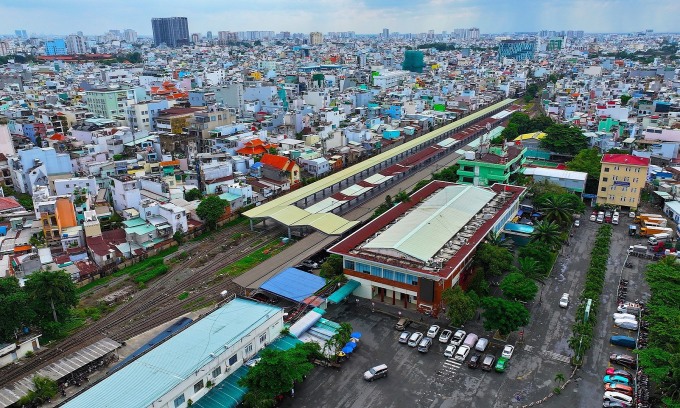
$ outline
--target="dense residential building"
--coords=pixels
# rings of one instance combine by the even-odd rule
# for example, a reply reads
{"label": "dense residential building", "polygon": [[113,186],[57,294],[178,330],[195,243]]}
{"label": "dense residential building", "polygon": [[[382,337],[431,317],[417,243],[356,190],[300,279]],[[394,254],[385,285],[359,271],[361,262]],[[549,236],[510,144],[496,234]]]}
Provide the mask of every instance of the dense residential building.
{"label": "dense residential building", "polygon": [[497,183],[502,183],[507,184],[513,174],[520,172],[521,168],[525,161],[526,148],[512,146],[506,147],[492,146],[487,153],[466,152],[466,156],[458,161],[459,167],[457,172],[460,183],[472,184],[476,186],[488,186]]}
{"label": "dense residential building", "polygon": [[99,89],[93,89],[85,92],[85,100],[90,111],[100,118],[112,119],[116,117],[126,118],[126,109],[130,104],[139,102],[147,98],[143,88],[138,88],[112,89],[103,88]]}
{"label": "dense residential building", "polygon": [[502,40],[498,46],[498,60],[502,62],[504,58],[513,59],[519,61],[530,60],[534,58],[536,47],[536,42],[533,40]]}
{"label": "dense residential building", "polygon": [[154,42],[156,46],[163,44],[173,48],[185,45],[189,45],[190,37],[188,27],[188,21],[186,17],[170,17],[166,18],[152,18],[152,26]]}
{"label": "dense residential building", "polygon": [[641,193],[647,181],[648,171],[650,159],[626,154],[606,154],[602,156],[601,165],[601,172],[598,186],[597,199],[597,203],[601,205],[609,205],[628,208],[635,209],[639,206]]}
{"label": "dense residential building", "polygon": [[84,37],[77,35],[69,35],[66,39],[66,46],[68,54],[85,54],[87,51],[85,39]]}
{"label": "dense residential building", "polygon": [[328,250],[342,256],[345,276],[361,284],[353,293],[358,296],[405,307],[432,311],[435,315],[443,308],[442,295],[443,291],[470,279],[473,271],[472,262],[476,249],[491,231],[498,232],[516,213],[526,188],[499,184],[487,188],[434,181],[414,193],[410,199],[395,206]]}

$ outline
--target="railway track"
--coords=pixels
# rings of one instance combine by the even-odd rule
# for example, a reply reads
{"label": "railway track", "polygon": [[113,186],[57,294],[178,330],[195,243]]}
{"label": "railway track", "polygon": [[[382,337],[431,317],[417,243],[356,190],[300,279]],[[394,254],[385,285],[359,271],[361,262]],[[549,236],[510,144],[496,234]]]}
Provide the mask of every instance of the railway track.
{"label": "railway track", "polygon": [[[225,289],[232,293],[239,293],[240,287],[232,282],[230,277],[217,278],[216,273],[221,267],[242,258],[244,253],[260,249],[282,232],[278,227],[261,233],[252,233],[223,249],[218,238],[210,240],[214,247],[208,254],[208,259],[192,256],[189,260],[173,265],[170,271],[150,283],[148,288],[135,293],[131,299],[97,321],[93,322],[66,339],[38,353],[34,358],[6,367],[0,371],[1,385],[7,385],[28,375],[66,355],[105,337],[110,337],[117,341],[122,342],[194,309],[211,304],[220,298],[219,292]],[[250,231],[244,225],[227,232],[232,235],[236,233]],[[182,302],[176,297],[185,291],[190,293]],[[202,258],[203,264],[194,268],[189,268],[200,263]],[[216,290],[215,285],[219,283],[220,291]],[[186,273],[186,269],[191,269],[190,273]],[[225,234],[219,234],[222,239]],[[192,306],[187,310],[187,304]]]}

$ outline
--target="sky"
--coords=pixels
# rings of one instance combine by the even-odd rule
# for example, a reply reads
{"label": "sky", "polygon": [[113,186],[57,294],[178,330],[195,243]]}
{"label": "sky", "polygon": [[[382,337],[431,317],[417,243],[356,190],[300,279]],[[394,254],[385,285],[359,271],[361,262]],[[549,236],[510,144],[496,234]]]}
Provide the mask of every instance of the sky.
{"label": "sky", "polygon": [[386,27],[393,32],[410,33],[451,31],[455,28],[478,27],[482,34],[524,31],[555,30],[583,30],[587,32],[633,32],[651,29],[657,32],[680,32],[680,0],[674,0],[108,0],[0,0],[0,34],[13,34],[15,29],[25,29],[29,34],[44,35],[70,34],[81,31],[87,35],[102,34],[111,29],[134,29],[141,35],[151,35],[151,17],[187,16],[190,32],[244,31],[253,30],[303,32],[354,31],[358,34],[379,33]]}

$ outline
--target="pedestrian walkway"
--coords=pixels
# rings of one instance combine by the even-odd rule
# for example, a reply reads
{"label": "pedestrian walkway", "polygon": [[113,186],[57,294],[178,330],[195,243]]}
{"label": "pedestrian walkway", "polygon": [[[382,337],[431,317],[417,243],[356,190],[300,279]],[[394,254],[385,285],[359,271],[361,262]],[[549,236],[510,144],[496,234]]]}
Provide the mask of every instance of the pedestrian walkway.
{"label": "pedestrian walkway", "polygon": [[462,365],[463,363],[455,360],[452,358],[447,358],[443,364],[442,369],[437,372],[437,375],[446,379],[453,379]]}

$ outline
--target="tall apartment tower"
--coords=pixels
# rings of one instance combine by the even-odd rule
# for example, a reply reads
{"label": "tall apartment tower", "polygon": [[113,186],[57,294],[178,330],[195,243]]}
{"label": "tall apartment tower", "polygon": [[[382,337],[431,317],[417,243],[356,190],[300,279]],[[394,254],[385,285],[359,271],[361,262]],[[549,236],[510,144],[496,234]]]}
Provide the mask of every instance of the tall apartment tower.
{"label": "tall apartment tower", "polygon": [[188,21],[186,17],[170,17],[166,18],[152,18],[152,27],[154,40],[154,44],[157,46],[163,43],[172,48],[189,44],[190,40],[190,36],[188,28]]}
{"label": "tall apartment tower", "polygon": [[85,54],[87,49],[85,43],[85,38],[79,35],[69,35],[66,39],[66,46],[68,54]]}
{"label": "tall apartment tower", "polygon": [[309,36],[309,41],[310,45],[318,45],[323,44],[323,34],[320,32],[311,32]]}
{"label": "tall apartment tower", "polygon": [[386,39],[389,38],[389,29],[387,28],[383,28],[382,33],[382,37]]}

